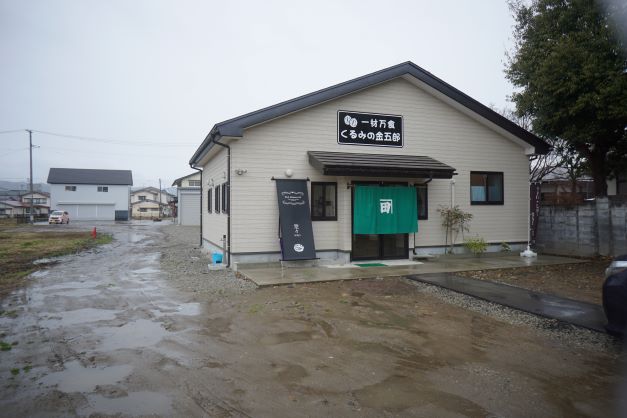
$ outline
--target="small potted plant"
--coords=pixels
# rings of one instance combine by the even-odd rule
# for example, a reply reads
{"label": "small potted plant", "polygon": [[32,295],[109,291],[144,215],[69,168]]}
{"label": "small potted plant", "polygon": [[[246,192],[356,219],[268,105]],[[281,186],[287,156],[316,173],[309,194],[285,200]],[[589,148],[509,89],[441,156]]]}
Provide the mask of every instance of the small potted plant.
{"label": "small potted plant", "polygon": [[477,237],[467,239],[463,244],[466,249],[478,257],[485,252],[486,252],[488,244],[486,242],[482,237],[477,236]]}

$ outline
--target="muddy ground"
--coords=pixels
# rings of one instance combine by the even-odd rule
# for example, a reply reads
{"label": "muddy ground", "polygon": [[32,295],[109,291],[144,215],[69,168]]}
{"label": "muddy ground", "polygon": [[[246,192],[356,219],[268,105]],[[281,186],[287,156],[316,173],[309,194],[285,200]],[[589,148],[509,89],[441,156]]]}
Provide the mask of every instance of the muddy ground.
{"label": "muddy ground", "polygon": [[618,409],[625,394],[624,356],[620,345],[608,337],[523,314],[424,285],[416,285],[402,279],[369,280],[255,289],[252,284],[239,281],[229,272],[207,273],[203,254],[194,248],[198,230],[174,226],[136,223],[131,225],[101,226],[115,235],[116,242],[82,254],[63,258],[61,263],[31,277],[29,286],[2,301],[2,308],[16,313],[0,318],[1,339],[12,349],[0,352],[0,408],[3,416],[219,416],[289,417],[322,416],[424,416],[428,417],[491,416],[525,417],[530,416],[622,416],[627,409]]}
{"label": "muddy ground", "polygon": [[494,281],[540,292],[582,301],[598,304],[602,304],[602,288],[605,277],[604,272],[610,263],[610,259],[598,258],[600,259],[590,259],[583,263],[517,268],[471,271],[455,274],[460,276],[473,279]]}

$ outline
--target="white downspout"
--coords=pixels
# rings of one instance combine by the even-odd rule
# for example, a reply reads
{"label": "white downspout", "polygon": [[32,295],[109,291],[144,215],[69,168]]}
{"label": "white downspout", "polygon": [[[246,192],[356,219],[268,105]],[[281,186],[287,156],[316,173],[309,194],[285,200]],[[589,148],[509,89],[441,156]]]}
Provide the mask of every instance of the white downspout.
{"label": "white downspout", "polygon": [[526,250],[520,253],[520,257],[529,257],[527,258],[537,257],[537,253],[533,252],[530,247],[530,231],[531,223],[530,225],[531,213],[531,180],[529,180],[528,191],[528,201],[527,222],[527,226],[528,244]]}

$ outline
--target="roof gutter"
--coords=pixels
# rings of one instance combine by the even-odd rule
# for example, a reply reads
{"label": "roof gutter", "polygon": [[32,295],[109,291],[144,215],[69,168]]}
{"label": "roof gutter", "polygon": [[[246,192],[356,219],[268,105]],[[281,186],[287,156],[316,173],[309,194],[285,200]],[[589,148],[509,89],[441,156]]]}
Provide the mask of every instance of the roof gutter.
{"label": "roof gutter", "polygon": [[[201,178],[200,185],[200,206],[199,204],[200,210],[200,236],[199,243],[201,249],[203,245],[203,223],[202,216],[203,212],[202,212],[203,190],[203,185],[202,176],[203,170],[195,167],[191,161],[189,164],[191,169],[197,170],[200,174]],[[178,213],[177,211],[177,215],[178,217]]]}
{"label": "roof gutter", "polygon": [[211,149],[216,137],[220,132],[215,124],[211,131],[207,135],[201,144],[195,152],[189,162],[190,166],[197,164],[200,159]]}
{"label": "roof gutter", "polygon": [[227,268],[231,267],[231,214],[230,216],[231,208],[231,188],[230,190],[231,182],[231,147],[228,145],[217,141],[214,135],[212,143],[227,149],[227,171],[226,196],[221,196],[224,200],[228,195],[228,199],[226,203],[227,211],[227,246],[226,250],[227,260]]}

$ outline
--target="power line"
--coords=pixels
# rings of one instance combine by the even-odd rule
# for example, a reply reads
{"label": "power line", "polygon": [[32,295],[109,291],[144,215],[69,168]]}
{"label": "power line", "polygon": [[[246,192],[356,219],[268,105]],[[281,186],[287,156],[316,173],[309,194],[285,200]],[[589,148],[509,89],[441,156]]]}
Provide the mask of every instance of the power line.
{"label": "power line", "polygon": [[68,138],[79,140],[114,144],[131,145],[136,145],[140,146],[147,145],[156,145],[166,147],[179,147],[199,145],[199,141],[195,142],[183,143],[180,142],[176,143],[169,143],[159,142],[155,140],[143,140],[139,141],[104,138],[92,137],[73,135],[47,131],[34,130],[32,131],[41,134],[59,137]]}
{"label": "power line", "polygon": [[4,157],[13,153],[23,151],[29,149],[27,148],[20,148],[22,149],[17,149],[7,150],[7,152],[2,152],[4,153],[0,154],[0,158]]}
{"label": "power line", "polygon": [[[127,157],[142,157],[159,158],[170,159],[173,157],[171,155],[167,154],[154,155],[150,154],[117,153],[113,152],[106,152],[98,151],[98,155],[124,156]],[[53,153],[58,154],[64,156],[66,152],[83,153],[83,154],[87,151],[80,149],[71,149],[62,147],[52,146],[38,146],[49,153]]]}
{"label": "power line", "polygon": [[0,131],[0,134],[4,134],[20,132],[24,132],[27,130],[23,129],[14,129],[16,130],[12,130]]}

